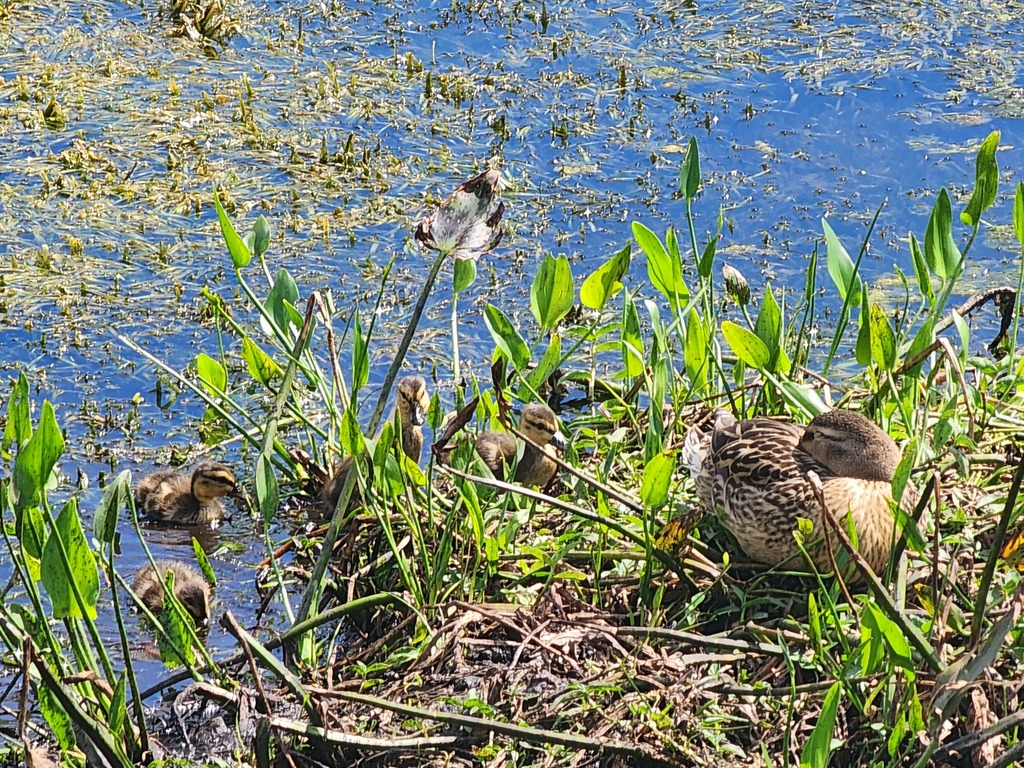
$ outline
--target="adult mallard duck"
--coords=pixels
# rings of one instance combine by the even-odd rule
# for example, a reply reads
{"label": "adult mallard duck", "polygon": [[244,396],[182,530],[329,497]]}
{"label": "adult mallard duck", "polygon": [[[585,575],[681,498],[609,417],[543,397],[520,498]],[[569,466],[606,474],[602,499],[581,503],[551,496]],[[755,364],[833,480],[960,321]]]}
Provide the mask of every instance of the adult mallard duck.
{"label": "adult mallard duck", "polygon": [[[424,438],[422,427],[425,422],[426,412],[430,405],[430,399],[425,380],[420,376],[409,376],[399,379],[396,385],[396,409],[403,453],[418,464],[421,457]],[[321,490],[319,503],[329,511],[333,512],[352,466],[352,458],[347,456],[336,463],[331,475]],[[358,495],[355,491],[352,496],[352,501],[358,501]]]}
{"label": "adult mallard duck", "polygon": [[[822,510],[806,474],[812,470],[819,476],[829,513],[844,527],[848,510],[857,534],[857,549],[877,574],[883,571],[889,560],[894,539],[895,521],[891,510],[892,482],[901,452],[890,436],[865,417],[852,411],[835,410],[815,416],[806,428],[795,424],[762,418],[739,421],[726,411],[717,410],[710,433],[691,429],[686,436],[683,458],[695,481],[698,497],[705,508],[719,510],[723,524],[733,534],[746,554],[755,561],[775,565],[788,561],[799,564],[801,557],[793,535],[799,517],[812,521],[815,538],[809,549],[819,570],[832,568],[821,539],[823,532]],[[914,490],[908,484],[901,505],[907,512],[913,508]],[[834,553],[840,548],[833,532],[831,540]]]}
{"label": "adult mallard duck", "polygon": [[139,570],[132,581],[131,589],[147,608],[158,617],[162,609],[165,591],[164,581],[168,570],[174,574],[174,594],[198,626],[207,623],[209,616],[210,588],[204,577],[193,567],[183,562],[170,560],[156,560],[157,571],[149,564]]}
{"label": "adult mallard duck", "polygon": [[135,505],[144,517],[155,520],[186,525],[212,522],[223,518],[225,513],[221,498],[236,491],[236,479],[227,467],[215,461],[201,462],[189,475],[173,470],[156,472],[142,479],[135,488]]}
{"label": "adult mallard duck", "polygon": [[[524,408],[519,423],[519,431],[535,443],[543,447],[539,450],[526,442],[514,475],[514,481],[520,485],[544,487],[551,480],[558,466],[551,458],[556,455],[555,446],[564,447],[564,440],[559,432],[556,416],[552,410],[544,404],[531,403]],[[495,477],[502,478],[508,465],[514,461],[517,454],[519,442],[513,434],[497,432],[483,432],[476,437],[476,451]]]}

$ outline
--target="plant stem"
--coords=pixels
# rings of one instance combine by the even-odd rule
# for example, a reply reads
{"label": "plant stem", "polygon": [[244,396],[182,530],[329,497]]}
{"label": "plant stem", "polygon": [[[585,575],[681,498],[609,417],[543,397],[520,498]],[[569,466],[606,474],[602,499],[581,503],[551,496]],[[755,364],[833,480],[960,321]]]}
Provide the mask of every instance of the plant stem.
{"label": "plant stem", "polygon": [[457,401],[456,406],[461,408],[461,388],[459,384],[461,378],[460,371],[459,345],[458,338],[458,291],[453,291],[451,310],[452,354],[452,360],[453,380]]}
{"label": "plant stem", "polygon": [[[433,264],[418,298],[413,313],[394,359],[382,384],[379,397],[367,428],[367,434],[376,434],[399,369],[404,361],[436,278],[448,256],[447,252],[440,252]],[[314,604],[318,604],[323,588],[323,578],[333,554],[334,545],[340,532],[342,520],[345,516],[355,477],[353,472],[342,493],[321,546],[321,550],[299,609],[296,613],[293,625],[303,622],[308,618]]]}

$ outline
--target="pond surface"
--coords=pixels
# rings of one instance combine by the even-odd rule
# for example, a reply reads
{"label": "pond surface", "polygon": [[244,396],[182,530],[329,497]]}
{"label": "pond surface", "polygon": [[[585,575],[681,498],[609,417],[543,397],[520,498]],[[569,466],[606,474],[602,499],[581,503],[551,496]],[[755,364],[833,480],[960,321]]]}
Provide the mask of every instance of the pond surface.
{"label": "pond surface", "polygon": [[[237,292],[211,203],[213,185],[223,187],[242,232],[263,212],[272,226],[271,265],[289,269],[305,297],[313,288],[331,287],[344,322],[350,307],[372,301],[382,267],[397,253],[393,287],[374,347],[374,377],[379,378],[431,260],[413,244],[410,232],[433,200],[489,164],[504,169],[508,232],[463,300],[463,365],[483,376],[491,344],[480,311],[490,301],[526,323],[529,279],[543,253],[566,253],[579,280],[624,244],[635,219],[662,233],[668,225],[684,226],[684,203],[674,194],[685,147],[695,135],[701,149],[705,187],[695,207],[699,235],[714,229],[720,206],[727,225],[720,253],[750,278],[757,296],[765,280],[797,292],[825,216],[853,254],[878,206],[883,206],[864,266],[870,279],[910,270],[906,233],[922,235],[936,192],[946,185],[959,211],[972,188],[975,150],[989,132],[1000,129],[1004,191],[972,251],[966,285],[1015,281],[1017,248],[1008,227],[1024,128],[1024,3],[596,2],[587,3],[333,2],[234,3],[239,31],[223,48],[176,37],[166,4],[96,2],[8,3],[0,13],[0,307],[4,370],[27,370],[35,398],[54,401],[70,447],[62,466],[71,486],[80,467],[87,513],[103,476],[126,467],[137,473],[197,455],[200,405],[187,396],[158,401],[156,368],[132,354],[116,336],[123,333],[178,370],[218,342],[201,309],[204,286],[232,301]],[[265,556],[255,525],[242,511],[216,534],[211,559],[222,580],[218,598],[246,623],[255,615],[252,565]],[[443,275],[409,362],[412,368],[446,375],[448,278]],[[187,542],[149,534],[157,554],[189,556]],[[138,542],[123,523],[125,573],[142,559]],[[216,454],[251,478],[250,460],[229,449]],[[639,258],[629,287],[647,292]],[[210,635],[214,648],[233,645],[217,626]]]}

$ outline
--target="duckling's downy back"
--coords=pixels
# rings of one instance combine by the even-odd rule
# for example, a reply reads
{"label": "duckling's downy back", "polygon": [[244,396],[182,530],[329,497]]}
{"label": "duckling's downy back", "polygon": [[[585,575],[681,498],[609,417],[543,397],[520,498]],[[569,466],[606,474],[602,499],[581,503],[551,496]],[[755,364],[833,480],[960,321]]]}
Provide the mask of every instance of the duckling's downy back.
{"label": "duckling's downy back", "polygon": [[141,514],[146,518],[185,525],[210,522],[221,519],[224,515],[224,508],[221,499],[235,491],[236,481],[230,469],[216,461],[203,461],[189,474],[171,470],[156,472],[140,480],[135,489],[135,502]]}

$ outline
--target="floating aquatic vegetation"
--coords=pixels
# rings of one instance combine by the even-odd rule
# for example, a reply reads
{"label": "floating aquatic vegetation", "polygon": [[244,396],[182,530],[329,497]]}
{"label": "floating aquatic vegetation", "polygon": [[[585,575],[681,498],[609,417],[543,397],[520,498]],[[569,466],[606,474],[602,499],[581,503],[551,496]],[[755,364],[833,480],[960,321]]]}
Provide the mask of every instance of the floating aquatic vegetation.
{"label": "floating aquatic vegetation", "polygon": [[176,24],[170,35],[176,37],[184,37],[195,42],[207,40],[223,45],[234,35],[241,31],[241,23],[227,12],[223,0],[173,0],[171,7],[171,18]]}

